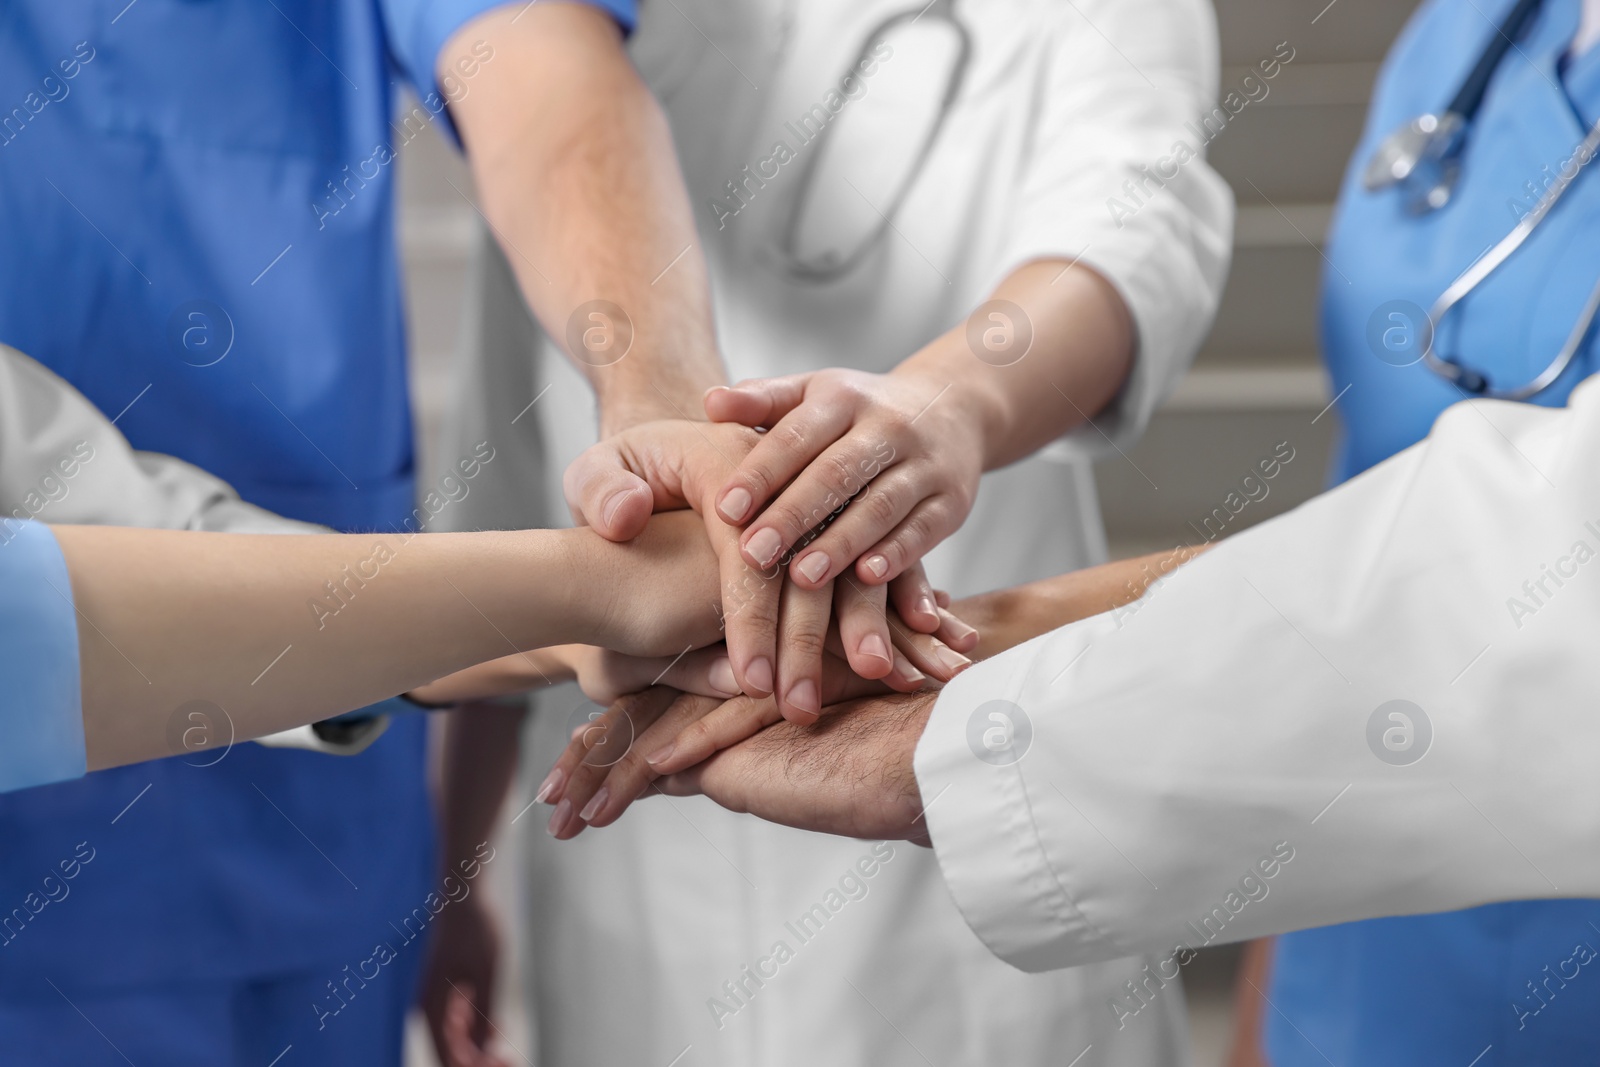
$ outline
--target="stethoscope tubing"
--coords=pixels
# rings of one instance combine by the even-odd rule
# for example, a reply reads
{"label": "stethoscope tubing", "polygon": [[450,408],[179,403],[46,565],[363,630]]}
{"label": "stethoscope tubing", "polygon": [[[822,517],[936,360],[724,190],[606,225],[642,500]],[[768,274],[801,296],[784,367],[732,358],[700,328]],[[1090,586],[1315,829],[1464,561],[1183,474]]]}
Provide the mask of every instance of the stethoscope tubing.
{"label": "stethoscope tubing", "polygon": [[1600,282],[1592,291],[1579,318],[1556,358],[1533,380],[1514,389],[1492,389],[1484,377],[1436,354],[1434,345],[1445,316],[1501,266],[1521,247],[1561,200],[1579,175],[1600,150],[1600,122],[1596,122],[1573,154],[1574,165],[1559,172],[1531,211],[1519,221],[1516,227],[1464,271],[1442,292],[1428,312],[1429,331],[1422,361],[1435,373],[1474,394],[1496,399],[1527,400],[1550,386],[1574,359],[1600,307]]}

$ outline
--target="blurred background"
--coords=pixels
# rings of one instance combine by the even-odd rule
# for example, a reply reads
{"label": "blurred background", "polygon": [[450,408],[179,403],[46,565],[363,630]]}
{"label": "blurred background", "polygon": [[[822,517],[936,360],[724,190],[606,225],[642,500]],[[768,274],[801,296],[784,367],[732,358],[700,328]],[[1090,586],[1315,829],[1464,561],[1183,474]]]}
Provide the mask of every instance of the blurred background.
{"label": "blurred background", "polygon": [[[1237,86],[1246,72],[1285,40],[1296,52],[1261,100],[1250,103],[1210,145],[1210,161],[1230,183],[1238,202],[1233,265],[1219,317],[1188,378],[1158,414],[1138,447],[1097,467],[1097,480],[1113,556],[1131,555],[1198,539],[1189,525],[1209,514],[1257,461],[1286,441],[1295,451],[1266,498],[1247,507],[1229,533],[1290,509],[1322,488],[1337,416],[1317,355],[1316,302],[1323,265],[1321,250],[1341,176],[1359,135],[1378,62],[1417,4],[1410,0],[1215,0],[1222,44],[1221,91]],[[467,168],[433,130],[400,154],[402,243],[409,305],[413,383],[425,484],[432,479],[439,419],[447,394],[459,324],[464,273],[477,221]],[[1191,1013],[1195,1067],[1221,1065],[1227,1045],[1237,948],[1210,950],[1184,971]],[[512,1064],[531,1046],[517,975],[507,973],[500,1017]],[[512,895],[520,866],[511,834],[496,843],[511,862],[495,862],[490,889],[504,904]],[[434,1067],[425,1027],[412,1020],[407,1067]],[[518,789],[509,814],[526,803]],[[515,917],[517,908],[501,907],[502,917]],[[520,950],[505,957],[513,968]]]}

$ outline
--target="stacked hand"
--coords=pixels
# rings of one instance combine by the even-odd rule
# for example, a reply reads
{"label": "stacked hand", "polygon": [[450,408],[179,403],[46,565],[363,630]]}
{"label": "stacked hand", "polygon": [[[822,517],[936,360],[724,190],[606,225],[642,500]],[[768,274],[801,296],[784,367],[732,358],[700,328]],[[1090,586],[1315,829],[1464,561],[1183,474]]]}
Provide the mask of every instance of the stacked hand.
{"label": "stacked hand", "polygon": [[[654,511],[690,507],[701,515],[721,572],[723,623],[730,665],[741,692],[774,698],[779,713],[796,722],[815,722],[823,706],[823,654],[836,630],[835,648],[857,675],[871,680],[906,675],[914,649],[924,654],[917,668],[944,682],[971,662],[959,653],[974,646],[978,634],[941,606],[918,565],[863,581],[853,574],[839,574],[803,584],[786,577],[780,558],[763,567],[750,559],[745,538],[716,511],[729,477],[762,460],[765,437],[747,426],[670,420],[638,425],[606,439],[581,455],[567,471],[563,487],[575,517],[609,539],[626,540],[639,534]],[[891,594],[897,611],[888,610]]]}
{"label": "stacked hand", "polygon": [[[673,796],[703,793],[725,807],[787,825],[848,836],[906,839],[928,844],[911,758],[937,695],[933,690],[859,698],[830,705],[818,722],[806,725],[782,721],[770,699],[742,696],[723,701],[658,687],[621,699],[603,716],[576,732],[539,794],[556,806],[548,828],[559,840],[575,836],[588,826],[604,826],[618,818],[634,800],[653,791]],[[830,693],[842,698],[866,682],[857,681]]]}

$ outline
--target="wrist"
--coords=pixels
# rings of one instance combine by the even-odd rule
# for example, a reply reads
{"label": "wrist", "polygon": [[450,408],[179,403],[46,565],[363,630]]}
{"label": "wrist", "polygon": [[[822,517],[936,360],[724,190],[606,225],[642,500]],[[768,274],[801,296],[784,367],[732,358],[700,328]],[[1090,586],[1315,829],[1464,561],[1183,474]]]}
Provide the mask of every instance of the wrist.
{"label": "wrist", "polygon": [[706,391],[714,386],[727,384],[722,375],[701,375],[692,379],[681,375],[635,377],[607,382],[603,370],[593,380],[597,398],[601,439],[643,423],[664,420],[707,421],[703,400]]}
{"label": "wrist", "polygon": [[604,549],[612,545],[587,528],[577,527],[547,531],[551,539],[550,553],[553,590],[548,599],[554,609],[550,614],[549,637],[542,645],[605,644],[601,639],[612,615],[612,583],[605,579],[604,561],[599,558]]}
{"label": "wrist", "polygon": [[1000,465],[994,458],[1003,453],[1013,419],[1009,399],[998,376],[1002,372],[980,364],[966,347],[965,337],[952,330],[909,358],[891,372],[894,377],[921,383],[931,402],[927,412],[928,416],[943,416],[940,420],[953,431],[964,434],[982,460],[981,469],[986,471]]}

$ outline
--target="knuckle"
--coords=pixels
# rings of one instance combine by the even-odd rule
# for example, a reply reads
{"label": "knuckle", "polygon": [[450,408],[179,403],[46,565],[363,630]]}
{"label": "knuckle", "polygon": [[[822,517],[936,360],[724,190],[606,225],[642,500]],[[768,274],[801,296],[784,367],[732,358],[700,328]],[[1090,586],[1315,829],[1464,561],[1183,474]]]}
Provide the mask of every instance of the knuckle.
{"label": "knuckle", "polygon": [[872,526],[880,530],[892,527],[899,511],[896,488],[885,487],[869,489],[854,505],[861,509]]}
{"label": "knuckle", "polygon": [[769,433],[769,438],[786,450],[799,453],[806,452],[810,444],[810,435],[806,428],[794,420],[786,420]]}
{"label": "knuckle", "polygon": [[787,652],[807,658],[820,658],[825,648],[825,634],[808,628],[789,632],[784,635],[784,645]]}
{"label": "knuckle", "polygon": [[828,483],[827,487],[833,490],[842,497],[848,497],[860,489],[863,481],[851,456],[843,453],[830,453],[818,459],[820,478]]}
{"label": "knuckle", "polygon": [[805,512],[788,499],[781,499],[769,505],[763,514],[764,524],[776,526],[783,535],[786,542],[791,542],[800,535],[808,531],[821,518],[820,514],[815,520],[809,519]]}

